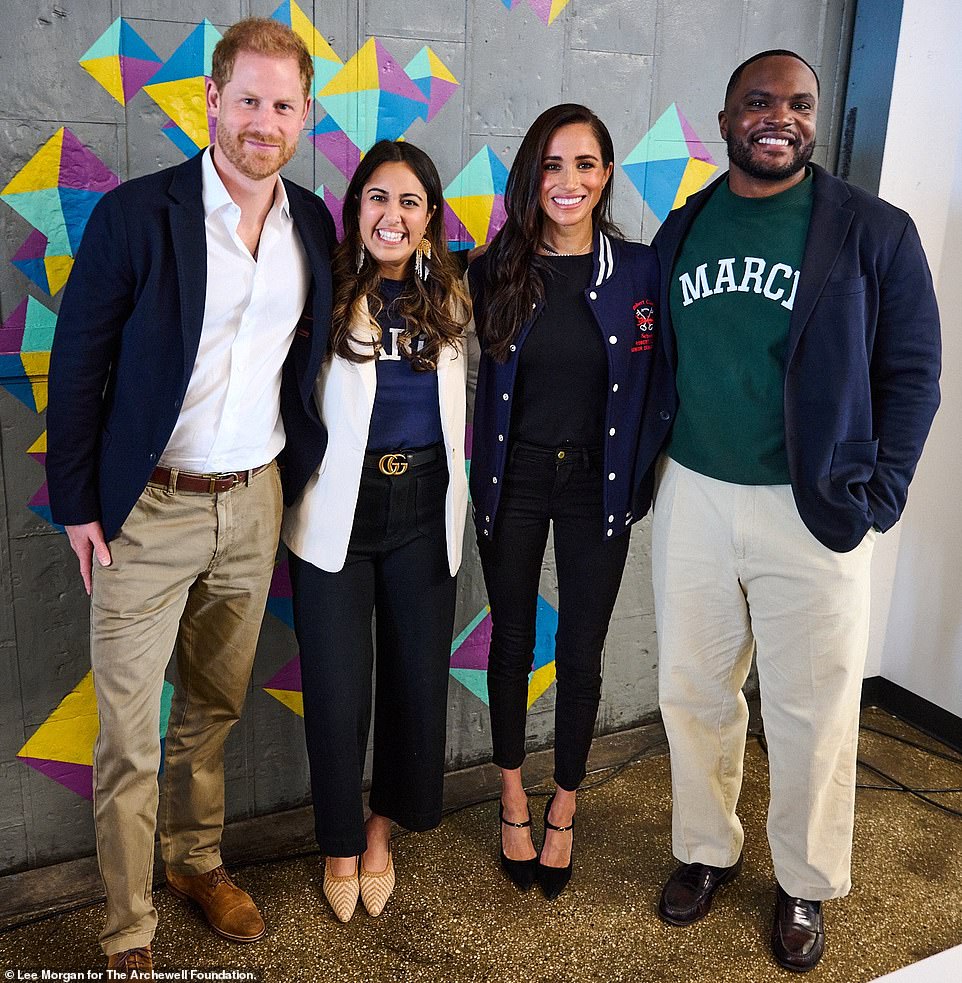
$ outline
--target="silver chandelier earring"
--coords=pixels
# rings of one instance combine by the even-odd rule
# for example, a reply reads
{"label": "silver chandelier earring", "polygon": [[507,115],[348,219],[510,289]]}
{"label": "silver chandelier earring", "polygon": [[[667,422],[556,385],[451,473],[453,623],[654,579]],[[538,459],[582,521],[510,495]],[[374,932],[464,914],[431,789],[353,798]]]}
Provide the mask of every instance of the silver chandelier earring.
{"label": "silver chandelier earring", "polygon": [[356,266],[356,271],[359,275],[364,265],[365,259],[365,250],[362,242],[358,247]]}

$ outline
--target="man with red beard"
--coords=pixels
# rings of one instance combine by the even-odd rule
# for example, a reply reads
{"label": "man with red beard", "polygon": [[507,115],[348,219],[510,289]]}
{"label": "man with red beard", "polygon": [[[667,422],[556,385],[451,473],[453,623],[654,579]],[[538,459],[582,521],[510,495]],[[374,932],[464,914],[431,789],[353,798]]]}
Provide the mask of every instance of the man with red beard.
{"label": "man with red beard", "polygon": [[161,695],[166,667],[176,646],[179,677],[167,730],[161,841],[169,890],[199,904],[215,933],[245,943],[262,937],[265,923],[250,897],[232,882],[219,854],[224,815],[223,744],[242,708],[272,573],[283,499],[293,501],[322,458],[326,438],[311,392],[326,346],[331,305],[330,254],[335,242],[332,219],[318,197],[277,175],[292,156],[311,105],[312,59],[298,35],[274,20],[252,18],[231,26],[214,50],[206,110],[217,126],[214,145],[184,164],[125,183],[102,199],[91,215],[62,303],[51,357],[47,468],[53,518],[64,524],[91,602],[91,651],[100,727],[94,753],[94,806],[98,853],[107,899],[106,925],[100,939],[110,967],[118,972],[149,969],[157,915],[152,903],[153,847],[159,792]]}
{"label": "man with red beard", "polygon": [[658,913],[671,925],[688,926],[707,914],[716,891],[739,873],[744,835],[736,813],[749,712],[741,690],[756,655],[770,770],[769,840],[777,882],[771,947],[778,963],[795,972],[813,968],[825,949],[822,902],[849,893],[860,691],[868,641],[870,564],[874,539],[896,523],[939,400],[940,332],[933,285],[917,233],[909,215],[811,164],[819,88],[815,72],[797,53],[777,49],[751,57],[733,72],[719,121],[730,159],[730,171],[667,218],[654,241],[664,274],[661,309],[668,315],[662,337],[676,374],[679,403],[658,481],[653,522],[653,571],[658,634],[660,704],[671,749],[673,853],[681,863],[663,888]]}

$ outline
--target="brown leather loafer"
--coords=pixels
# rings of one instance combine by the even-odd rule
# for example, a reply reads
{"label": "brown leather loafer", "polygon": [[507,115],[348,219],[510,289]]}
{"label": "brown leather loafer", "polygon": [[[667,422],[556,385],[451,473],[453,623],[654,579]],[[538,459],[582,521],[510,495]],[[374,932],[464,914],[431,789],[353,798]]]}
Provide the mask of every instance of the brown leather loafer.
{"label": "brown leather loafer", "polygon": [[130,971],[136,971],[138,975],[133,978],[150,978],[140,974],[153,973],[151,946],[145,946],[121,951],[108,956],[107,968],[114,971],[113,979],[130,979]]}
{"label": "brown leather loafer", "polygon": [[733,879],[740,872],[743,860],[741,855],[732,867],[713,867],[699,863],[683,864],[674,871],[664,886],[658,905],[658,915],[669,924],[682,927],[690,925],[706,916],[710,910],[714,895],[720,887]]}
{"label": "brown leather loafer", "polygon": [[234,884],[225,868],[222,864],[213,870],[203,874],[187,876],[178,874],[168,868],[166,872],[167,888],[177,897],[194,902],[200,907],[212,929],[223,937],[236,942],[255,942],[264,935],[266,930],[263,918],[249,895]]}
{"label": "brown leather loafer", "polygon": [[822,903],[788,896],[780,886],[776,884],[776,901],[772,937],[772,947],[775,958],[782,967],[795,972],[806,972],[812,969],[820,960],[824,951],[825,939],[822,909]]}

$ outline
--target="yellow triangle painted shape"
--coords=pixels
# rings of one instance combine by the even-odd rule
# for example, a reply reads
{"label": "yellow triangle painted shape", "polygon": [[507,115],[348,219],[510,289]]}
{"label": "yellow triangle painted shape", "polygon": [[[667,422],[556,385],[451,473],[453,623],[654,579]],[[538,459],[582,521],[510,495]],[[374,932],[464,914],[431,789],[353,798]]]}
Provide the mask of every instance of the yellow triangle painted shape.
{"label": "yellow triangle painted shape", "polygon": [[54,711],[18,752],[18,757],[26,757],[51,760],[80,765],[93,765],[93,745],[99,730],[92,671],[87,673],[74,689],[60,703]]}
{"label": "yellow triangle painted shape", "polygon": [[690,158],[677,191],[672,207],[674,209],[682,206],[690,195],[700,190],[711,175],[718,170],[717,165],[696,159]]}
{"label": "yellow triangle painted shape", "polygon": [[125,105],[122,74],[121,73],[120,60],[118,56],[109,56],[80,62],[79,64],[121,104]]}
{"label": "yellow triangle painted shape", "polygon": [[302,692],[287,690],[265,688],[265,692],[272,696],[300,717],[304,717],[303,696]]}
{"label": "yellow triangle painted shape", "polygon": [[73,266],[73,257],[67,255],[55,256],[45,257],[44,263],[47,275],[50,297],[55,296],[66,283]]}
{"label": "yellow triangle painted shape", "polygon": [[319,97],[349,94],[355,92],[378,88],[378,73],[376,55],[376,38],[370,38],[319,93]]}
{"label": "yellow triangle painted shape", "polygon": [[561,12],[562,12],[569,2],[569,0],[552,0],[548,21],[548,25],[549,27]]}
{"label": "yellow triangle painted shape", "polygon": [[47,453],[47,432],[45,429],[34,443],[29,447],[26,453],[29,454]]}
{"label": "yellow triangle painted shape", "polygon": [[62,126],[37,152],[14,177],[0,193],[4,195],[30,192],[57,187],[59,183],[61,156],[64,130]]}
{"label": "yellow triangle painted shape", "polygon": [[311,21],[296,3],[291,3],[291,26],[293,31],[301,37],[312,57],[341,64],[341,60],[324,37],[316,29]]}
{"label": "yellow triangle painted shape", "polygon": [[447,199],[448,204],[468,231],[474,241],[479,244],[486,241],[495,196],[491,194],[459,197]]}
{"label": "yellow triangle painted shape", "polygon": [[198,76],[193,78],[153,84],[145,86],[144,90],[160,107],[188,136],[201,150],[210,143],[204,76]]}
{"label": "yellow triangle painted shape", "polygon": [[552,661],[533,672],[529,680],[528,687],[527,705],[529,709],[545,692],[549,688],[556,678],[556,663]]}
{"label": "yellow triangle painted shape", "polygon": [[432,77],[456,84],[460,84],[447,67],[429,46],[427,52]]}

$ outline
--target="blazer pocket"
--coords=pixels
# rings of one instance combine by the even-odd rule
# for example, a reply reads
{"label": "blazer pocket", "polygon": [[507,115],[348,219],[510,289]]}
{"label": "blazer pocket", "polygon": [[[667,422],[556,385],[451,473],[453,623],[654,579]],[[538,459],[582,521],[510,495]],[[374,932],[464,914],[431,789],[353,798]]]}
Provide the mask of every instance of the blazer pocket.
{"label": "blazer pocket", "polygon": [[867,441],[841,441],[836,443],[830,468],[830,477],[833,485],[844,490],[853,501],[863,510],[867,507],[867,498],[864,487],[871,479],[875,471],[877,461],[878,439]]}
{"label": "blazer pocket", "polygon": [[860,294],[864,294],[866,289],[866,277],[863,275],[858,277],[845,279],[834,280],[830,280],[826,283],[821,296],[822,299],[830,297],[840,297]]}

